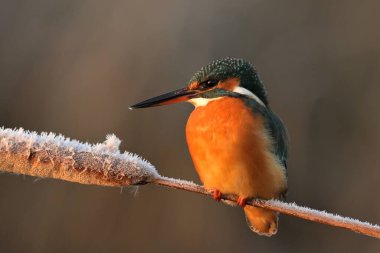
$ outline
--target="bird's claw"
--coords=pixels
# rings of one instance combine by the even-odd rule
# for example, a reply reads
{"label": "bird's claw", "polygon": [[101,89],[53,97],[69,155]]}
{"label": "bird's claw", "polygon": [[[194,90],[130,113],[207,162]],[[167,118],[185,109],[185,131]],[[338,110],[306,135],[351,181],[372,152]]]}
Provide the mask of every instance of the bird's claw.
{"label": "bird's claw", "polygon": [[221,200],[222,195],[220,191],[215,189],[213,191],[212,189],[213,199],[218,202]]}
{"label": "bird's claw", "polygon": [[246,201],[247,199],[241,196],[239,196],[236,202],[239,206],[244,207],[245,207],[246,203]]}

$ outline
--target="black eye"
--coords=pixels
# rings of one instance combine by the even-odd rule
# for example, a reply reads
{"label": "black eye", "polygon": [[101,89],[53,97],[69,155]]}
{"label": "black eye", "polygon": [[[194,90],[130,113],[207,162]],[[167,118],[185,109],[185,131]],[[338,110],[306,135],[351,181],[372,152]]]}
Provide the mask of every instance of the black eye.
{"label": "black eye", "polygon": [[218,80],[210,79],[211,80],[207,80],[201,83],[200,83],[199,87],[202,89],[206,89],[211,88],[217,85],[219,82]]}

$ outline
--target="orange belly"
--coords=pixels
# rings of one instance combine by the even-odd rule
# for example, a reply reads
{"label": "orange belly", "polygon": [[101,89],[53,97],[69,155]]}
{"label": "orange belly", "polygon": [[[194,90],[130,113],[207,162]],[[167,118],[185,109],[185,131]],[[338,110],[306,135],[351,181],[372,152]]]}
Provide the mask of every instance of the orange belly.
{"label": "orange belly", "polygon": [[197,107],[191,114],[187,124],[186,131],[187,141],[194,164],[201,180],[207,188],[217,189],[224,193],[230,193],[237,194],[243,197],[279,198],[280,194],[286,189],[286,183],[285,170],[278,161],[278,159],[270,152],[272,143],[270,138],[267,134],[263,124],[263,120],[260,114],[255,114],[239,98],[226,97],[209,102],[206,106]]}

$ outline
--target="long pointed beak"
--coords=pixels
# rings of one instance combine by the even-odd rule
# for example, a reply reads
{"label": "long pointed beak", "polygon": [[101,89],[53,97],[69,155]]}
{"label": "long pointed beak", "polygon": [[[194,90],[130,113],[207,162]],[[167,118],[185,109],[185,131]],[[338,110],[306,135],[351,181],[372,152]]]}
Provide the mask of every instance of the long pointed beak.
{"label": "long pointed beak", "polygon": [[165,105],[186,101],[196,96],[196,95],[200,92],[195,90],[191,90],[186,87],[186,88],[179,89],[159,96],[154,97],[136,104],[129,107],[129,109],[135,109],[151,107]]}

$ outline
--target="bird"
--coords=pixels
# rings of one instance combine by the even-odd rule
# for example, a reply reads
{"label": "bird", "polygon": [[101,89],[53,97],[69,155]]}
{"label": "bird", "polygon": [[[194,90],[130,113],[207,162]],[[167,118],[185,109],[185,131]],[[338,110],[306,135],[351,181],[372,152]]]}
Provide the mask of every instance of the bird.
{"label": "bird", "polygon": [[269,237],[277,233],[278,227],[278,213],[267,209],[246,205],[247,199],[253,198],[285,200],[287,191],[288,134],[283,122],[270,108],[266,89],[254,66],[249,61],[239,58],[229,57],[212,61],[195,73],[185,87],[168,93],[145,100],[130,107],[130,109],[135,109],[166,105],[181,102],[189,102],[195,106],[189,117],[186,126],[186,139],[192,160],[199,177],[205,188],[211,191],[215,200],[220,201],[223,194],[233,194],[238,196],[236,203],[229,203],[243,208],[249,228],[255,233]]}

